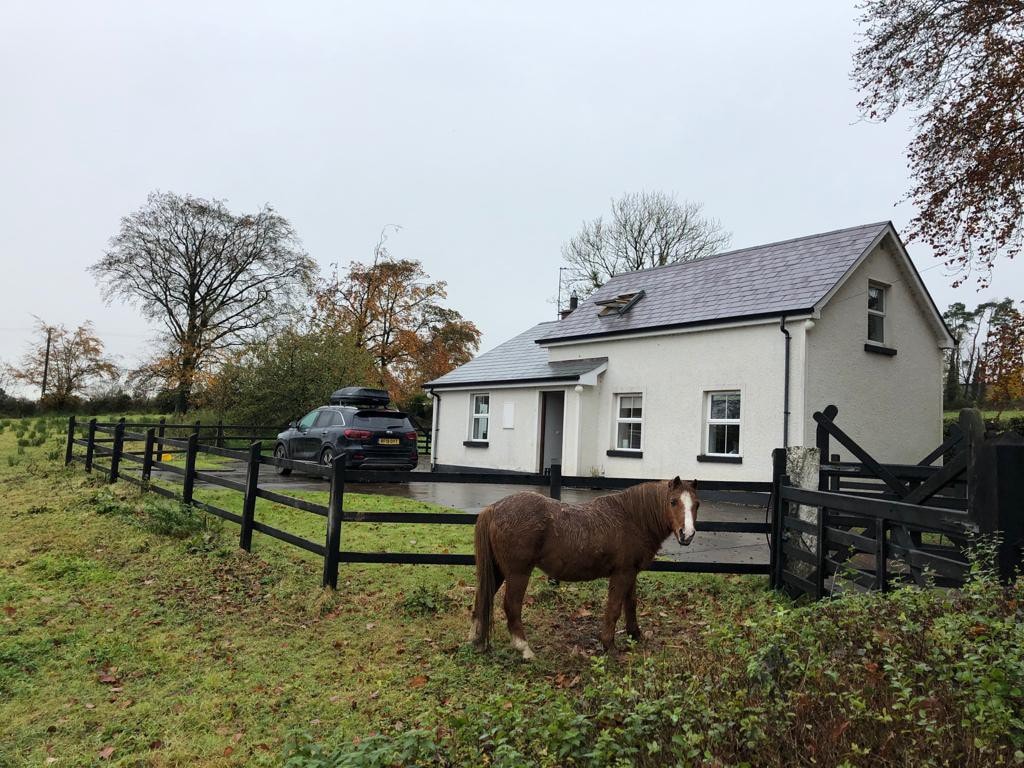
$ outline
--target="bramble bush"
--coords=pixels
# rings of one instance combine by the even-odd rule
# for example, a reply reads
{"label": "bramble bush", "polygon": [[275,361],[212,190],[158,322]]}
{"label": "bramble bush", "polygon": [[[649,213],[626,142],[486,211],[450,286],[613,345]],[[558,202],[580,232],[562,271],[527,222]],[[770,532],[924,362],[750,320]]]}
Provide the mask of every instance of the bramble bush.
{"label": "bramble bush", "polygon": [[[992,574],[977,566],[971,581],[959,592],[907,588],[888,593],[850,594],[824,602],[780,609],[737,624],[723,622],[687,643],[688,663],[675,666],[632,651],[619,658],[595,657],[582,693],[496,683],[493,697],[471,711],[431,710],[413,727],[377,732],[330,751],[299,736],[290,741],[283,758],[293,768],[402,765],[587,766],[719,765],[1011,765],[1024,763],[1024,582],[1005,589]],[[508,672],[490,657],[466,655],[466,664],[494,665],[497,678]]]}

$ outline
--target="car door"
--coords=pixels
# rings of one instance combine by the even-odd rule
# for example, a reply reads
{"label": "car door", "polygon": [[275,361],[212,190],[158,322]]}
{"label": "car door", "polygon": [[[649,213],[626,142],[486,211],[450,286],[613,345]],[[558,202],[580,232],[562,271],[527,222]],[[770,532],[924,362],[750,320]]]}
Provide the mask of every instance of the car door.
{"label": "car door", "polygon": [[310,460],[319,460],[322,447],[329,442],[329,437],[330,429],[336,422],[337,415],[334,411],[325,409],[320,411],[308,432],[310,456]]}
{"label": "car door", "polygon": [[314,424],[320,412],[318,409],[307,414],[297,423],[293,435],[289,441],[289,453],[291,458],[301,460],[310,460],[319,452],[319,441],[310,434]]}

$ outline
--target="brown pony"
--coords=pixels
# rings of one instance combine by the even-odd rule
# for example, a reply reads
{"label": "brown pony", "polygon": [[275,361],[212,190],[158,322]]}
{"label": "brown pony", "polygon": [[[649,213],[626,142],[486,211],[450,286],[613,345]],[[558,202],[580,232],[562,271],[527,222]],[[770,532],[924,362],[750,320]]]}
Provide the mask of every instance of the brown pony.
{"label": "brown pony", "polygon": [[584,581],[607,577],[609,581],[608,599],[600,640],[606,650],[613,648],[615,626],[625,604],[626,629],[635,640],[642,636],[637,622],[635,586],[638,572],[649,566],[665,538],[674,533],[682,546],[692,542],[699,503],[696,492],[697,481],[686,482],[676,479],[644,483],[583,505],[566,504],[530,491],[511,495],[480,511],[475,528],[475,548],[477,585],[471,640],[480,649],[488,647],[494,598],[499,587],[505,582],[504,608],[513,645],[527,659],[533,658],[521,621],[522,604],[532,570],[536,565],[551,578],[567,581]]}

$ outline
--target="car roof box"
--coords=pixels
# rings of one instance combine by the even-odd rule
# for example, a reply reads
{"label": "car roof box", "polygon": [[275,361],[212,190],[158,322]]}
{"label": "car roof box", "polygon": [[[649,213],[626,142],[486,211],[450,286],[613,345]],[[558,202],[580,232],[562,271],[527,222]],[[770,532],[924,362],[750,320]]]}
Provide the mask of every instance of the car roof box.
{"label": "car roof box", "polygon": [[385,407],[390,403],[390,397],[385,390],[360,387],[345,387],[334,392],[330,397],[330,405]]}

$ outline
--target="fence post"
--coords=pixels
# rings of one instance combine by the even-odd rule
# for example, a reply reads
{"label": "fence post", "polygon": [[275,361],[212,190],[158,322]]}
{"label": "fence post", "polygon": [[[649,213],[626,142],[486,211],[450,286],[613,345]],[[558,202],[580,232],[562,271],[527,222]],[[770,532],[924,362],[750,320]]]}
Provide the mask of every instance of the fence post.
{"label": "fence post", "polygon": [[823,507],[817,507],[817,522],[816,531],[817,535],[815,551],[815,565],[816,571],[814,575],[814,600],[820,600],[824,595],[825,561],[827,550],[825,541],[827,510]]}
{"label": "fence post", "polygon": [[[822,468],[830,456],[830,436],[828,431],[821,423],[817,423],[816,428],[816,446],[819,451],[819,459]],[[832,421],[838,413],[838,409],[834,404],[830,404],[822,411],[822,415]],[[818,490],[825,491],[829,490],[828,479],[826,475],[819,468],[819,481]]]}
{"label": "fence post", "polygon": [[1024,473],[1024,444],[993,444],[988,447],[995,466],[995,476],[996,486],[993,490],[996,522],[996,529],[1001,535],[997,550],[997,567],[1001,579],[1009,584],[1015,578],[1017,569],[1021,566],[1024,549],[1024,482],[1020,481]]}
{"label": "fence post", "polygon": [[245,493],[243,502],[241,527],[239,544],[240,548],[248,552],[251,551],[252,531],[257,493],[260,462],[262,447],[261,442],[252,442],[250,446],[247,467]]}
{"label": "fence post", "polygon": [[201,430],[201,420],[195,420],[193,427],[193,434],[198,438],[200,434]]}
{"label": "fence post", "polygon": [[337,589],[338,579],[338,570],[340,558],[340,545],[345,479],[345,455],[334,457],[332,465],[330,498],[327,522],[326,542],[322,586]]}
{"label": "fence post", "polygon": [[73,415],[69,417],[65,458],[65,466],[70,465],[72,461],[76,422],[75,416]]}
{"label": "fence post", "polygon": [[216,426],[216,440],[215,445],[219,448],[224,448],[224,431],[223,420],[219,419]]}
{"label": "fence post", "polygon": [[191,505],[193,498],[195,475],[195,470],[198,440],[198,433],[194,432],[188,437],[188,444],[185,467],[185,473],[183,482],[182,499],[183,503],[187,505]]}
{"label": "fence post", "polygon": [[886,538],[889,528],[888,520],[881,518],[876,521],[875,527],[877,539],[876,541],[875,586],[879,591],[884,592],[888,591],[887,569],[888,549]]}
{"label": "fence post", "polygon": [[784,448],[777,448],[772,451],[772,482],[770,494],[771,512],[770,581],[770,587],[777,589],[781,587],[781,577],[782,515],[781,482],[786,470],[786,453]]}
{"label": "fence post", "polygon": [[163,440],[165,433],[166,417],[160,417],[158,424],[158,428],[157,435],[158,439],[157,444],[157,454],[161,457],[157,460],[162,461],[164,446]]}
{"label": "fence post", "polygon": [[152,469],[154,458],[155,428],[151,427],[146,430],[145,446],[143,458],[142,471],[142,481],[147,484],[151,477]]}
{"label": "fence post", "polygon": [[111,456],[109,482],[114,484],[117,480],[119,475],[119,466],[123,447],[125,423],[123,419],[116,424],[114,435],[113,450]]}
{"label": "fence post", "polygon": [[88,423],[87,444],[86,450],[85,467],[86,472],[92,472],[94,454],[96,427],[97,422],[96,418],[92,418]]}
{"label": "fence post", "polygon": [[549,477],[550,483],[550,498],[557,500],[561,500],[562,480],[562,468],[560,463],[553,463],[550,467]]}

